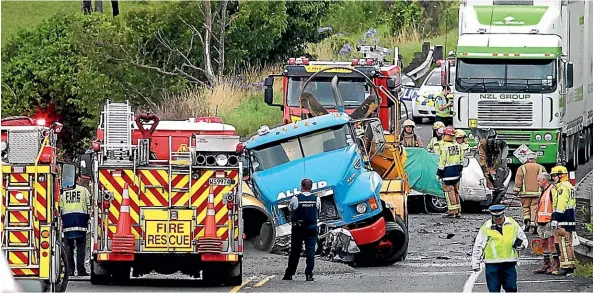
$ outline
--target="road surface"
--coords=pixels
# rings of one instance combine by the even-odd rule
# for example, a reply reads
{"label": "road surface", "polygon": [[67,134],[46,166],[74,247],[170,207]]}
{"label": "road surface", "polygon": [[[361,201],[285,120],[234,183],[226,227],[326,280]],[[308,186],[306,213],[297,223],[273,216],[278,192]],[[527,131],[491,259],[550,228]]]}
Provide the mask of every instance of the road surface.
{"label": "road surface", "polygon": [[[244,269],[244,282],[242,286],[230,287],[205,287],[200,280],[191,280],[180,275],[164,276],[150,276],[132,280],[130,286],[92,286],[87,278],[71,281],[67,291],[72,292],[138,292],[142,291],[163,292],[197,291],[214,292],[306,292],[321,291],[374,292],[379,291],[402,292],[462,292],[465,282],[471,273],[470,256],[473,240],[478,229],[489,216],[485,213],[464,214],[462,219],[442,219],[438,214],[411,214],[409,228],[410,234],[409,251],[406,260],[389,267],[369,268],[354,268],[341,264],[317,260],[315,271],[315,282],[305,282],[304,277],[304,259],[301,259],[299,270],[293,281],[281,281],[287,260],[285,256],[266,254],[250,249],[246,250]],[[570,276],[566,277],[540,276],[530,273],[540,265],[540,259],[534,256],[528,251],[523,251],[518,269],[518,288],[520,292],[575,292],[586,287],[591,282]],[[431,125],[425,124],[418,127],[417,132],[425,143],[429,141],[431,133]],[[577,181],[593,168],[593,160],[585,165],[581,165],[576,173]],[[474,292],[487,292],[483,272],[476,281]],[[513,207],[510,212],[517,218],[520,212],[518,207]],[[447,239],[448,233],[454,236]],[[529,239],[534,236],[528,233]]]}

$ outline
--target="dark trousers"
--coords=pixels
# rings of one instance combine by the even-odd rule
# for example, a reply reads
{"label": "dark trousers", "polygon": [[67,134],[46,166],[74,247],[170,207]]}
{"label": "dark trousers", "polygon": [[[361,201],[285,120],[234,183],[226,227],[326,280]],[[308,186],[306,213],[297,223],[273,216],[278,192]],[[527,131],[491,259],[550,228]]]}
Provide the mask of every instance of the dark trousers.
{"label": "dark trousers", "polygon": [[452,117],[445,117],[435,116],[435,121],[439,121],[446,125],[447,126],[452,126],[453,124],[452,119],[453,121]]}
{"label": "dark trousers", "polygon": [[85,265],[84,267],[85,261],[86,237],[78,238],[68,238],[64,239],[66,246],[66,250],[68,265],[69,274],[73,275],[75,266],[74,259],[74,248],[76,247],[77,256],[76,263],[77,270],[79,275],[84,272],[86,272]]}
{"label": "dark trousers", "polygon": [[305,275],[313,275],[314,264],[315,260],[315,248],[317,240],[317,227],[313,226],[309,230],[299,226],[293,226],[291,236],[291,249],[287,268],[286,269],[285,274],[291,276],[295,274],[297,269],[302,248],[303,240],[305,244],[306,262]]}
{"label": "dark trousers", "polygon": [[486,282],[489,292],[500,292],[501,285],[506,292],[517,292],[517,282],[516,263],[513,262],[510,263],[486,264],[485,269]]}

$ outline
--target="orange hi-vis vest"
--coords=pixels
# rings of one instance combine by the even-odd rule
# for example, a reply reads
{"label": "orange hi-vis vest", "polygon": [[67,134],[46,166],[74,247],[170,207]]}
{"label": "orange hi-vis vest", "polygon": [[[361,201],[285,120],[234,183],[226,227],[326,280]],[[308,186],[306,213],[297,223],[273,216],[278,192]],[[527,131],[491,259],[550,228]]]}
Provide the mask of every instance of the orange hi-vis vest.
{"label": "orange hi-vis vest", "polygon": [[537,223],[545,224],[550,222],[552,220],[553,206],[553,197],[552,193],[556,193],[557,192],[555,184],[550,184],[546,189],[542,191],[538,204],[537,213],[537,220],[536,218]]}

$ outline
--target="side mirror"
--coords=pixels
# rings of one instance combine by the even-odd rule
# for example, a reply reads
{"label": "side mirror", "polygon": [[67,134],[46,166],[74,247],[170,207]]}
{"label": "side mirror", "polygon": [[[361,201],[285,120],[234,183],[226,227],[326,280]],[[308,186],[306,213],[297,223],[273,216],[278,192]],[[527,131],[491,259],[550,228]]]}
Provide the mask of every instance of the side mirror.
{"label": "side mirror", "polygon": [[264,88],[265,86],[264,93],[264,100],[266,104],[271,105],[273,104],[273,89],[274,77],[270,76],[264,79]]}
{"label": "side mirror", "polygon": [[448,78],[449,74],[448,69],[448,61],[443,61],[441,64],[441,86],[445,86],[448,85]]}
{"label": "side mirror", "polygon": [[568,88],[572,88],[574,84],[574,73],[573,64],[574,63],[570,62],[567,64],[566,71],[566,87]]}
{"label": "side mirror", "polygon": [[416,84],[414,82],[410,81],[406,83],[405,86],[408,87],[416,87]]}
{"label": "side mirror", "polygon": [[74,189],[76,186],[76,169],[75,165],[71,164],[68,164],[64,163],[63,165],[62,163],[61,178],[61,187],[62,191],[66,191]]}
{"label": "side mirror", "polygon": [[80,176],[87,179],[92,177],[92,165],[93,163],[91,154],[84,154],[80,156],[79,163]]}

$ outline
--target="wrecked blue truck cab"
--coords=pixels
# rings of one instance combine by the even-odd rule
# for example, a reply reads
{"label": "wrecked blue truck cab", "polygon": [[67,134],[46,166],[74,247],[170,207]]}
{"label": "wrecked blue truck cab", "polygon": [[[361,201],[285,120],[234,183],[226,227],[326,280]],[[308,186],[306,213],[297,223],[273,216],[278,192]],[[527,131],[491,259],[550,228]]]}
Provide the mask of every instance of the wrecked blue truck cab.
{"label": "wrecked blue truck cab", "polygon": [[348,228],[348,232],[357,246],[373,243],[381,239],[385,234],[385,222],[381,214],[383,209],[379,195],[382,183],[381,176],[369,167],[368,155],[360,148],[356,128],[348,115],[343,113],[333,113],[307,119],[271,129],[264,126],[258,130],[258,133],[245,143],[246,154],[250,167],[250,185],[256,195],[264,204],[273,217],[277,245],[288,245],[290,233],[290,215],[287,208],[289,200],[299,192],[301,180],[308,177],[314,182],[312,192],[321,198],[321,209],[319,219],[321,236],[328,230],[338,228]]}

